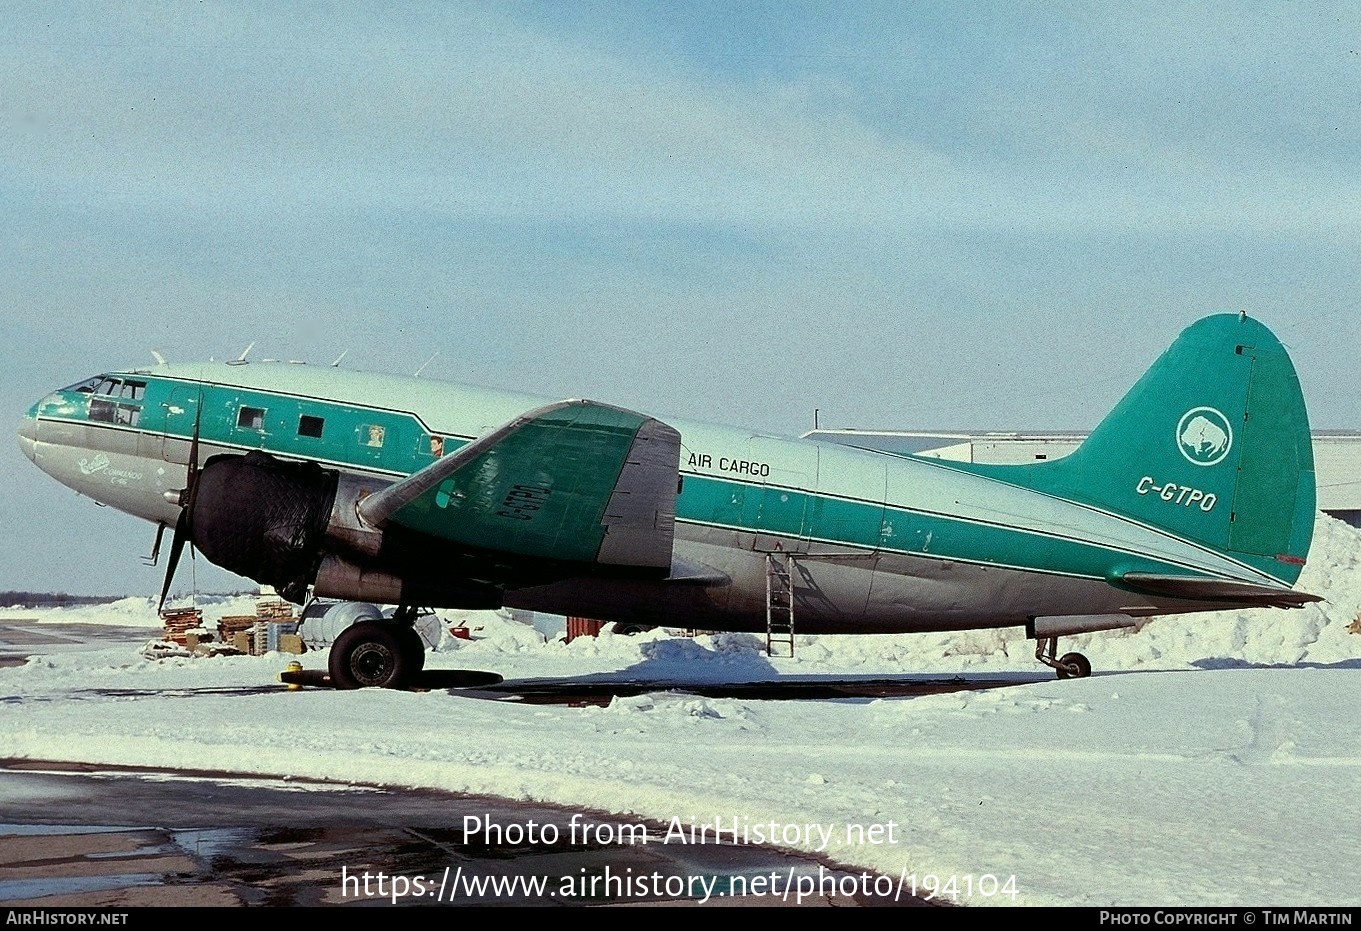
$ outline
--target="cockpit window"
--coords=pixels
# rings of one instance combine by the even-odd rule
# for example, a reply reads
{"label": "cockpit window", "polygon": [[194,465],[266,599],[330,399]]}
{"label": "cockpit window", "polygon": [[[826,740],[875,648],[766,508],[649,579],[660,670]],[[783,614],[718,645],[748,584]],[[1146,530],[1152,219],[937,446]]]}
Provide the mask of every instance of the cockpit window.
{"label": "cockpit window", "polygon": [[103,380],[101,376],[95,376],[69,386],[61,390],[70,392],[93,393],[97,385]]}
{"label": "cockpit window", "polygon": [[91,395],[87,416],[91,421],[133,427],[138,426],[146,387],[146,381],[98,375],[69,386],[62,390]]}
{"label": "cockpit window", "polygon": [[67,387],[61,390],[96,394],[102,396],[124,398],[130,400],[142,400],[147,382],[101,375],[92,377]]}
{"label": "cockpit window", "polygon": [[117,425],[135,427],[139,425],[141,409],[140,402],[144,395],[145,383],[112,379],[102,379],[94,390],[95,396],[90,399],[89,416],[90,421],[109,423]]}

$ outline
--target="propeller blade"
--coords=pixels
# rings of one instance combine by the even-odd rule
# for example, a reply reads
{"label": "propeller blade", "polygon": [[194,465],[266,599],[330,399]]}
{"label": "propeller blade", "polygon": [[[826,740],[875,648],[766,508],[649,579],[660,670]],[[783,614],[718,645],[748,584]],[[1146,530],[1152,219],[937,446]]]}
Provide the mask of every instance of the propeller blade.
{"label": "propeller blade", "polygon": [[193,431],[191,437],[191,443],[184,496],[184,504],[187,509],[193,500],[199,469],[199,454],[201,415],[203,400],[202,390],[200,389],[195,411],[195,417]]}
{"label": "propeller blade", "polygon": [[189,532],[188,508],[186,507],[181,513],[177,521],[172,539],[170,552],[168,557],[163,585],[158,606],[158,613],[163,611],[170,587]]}
{"label": "propeller blade", "polygon": [[198,487],[200,430],[203,395],[200,389],[195,415],[186,479],[186,485],[180,496],[182,508],[175,526],[157,613],[163,610],[174,575],[186,541],[192,542],[192,515]]}

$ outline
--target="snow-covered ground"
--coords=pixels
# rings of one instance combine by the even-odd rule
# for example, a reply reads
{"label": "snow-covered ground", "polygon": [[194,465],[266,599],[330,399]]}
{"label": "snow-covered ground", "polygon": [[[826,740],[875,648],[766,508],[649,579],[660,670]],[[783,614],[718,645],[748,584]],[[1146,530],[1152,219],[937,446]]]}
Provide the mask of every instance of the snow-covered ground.
{"label": "snow-covered ground", "polygon": [[[841,863],[899,875],[958,876],[959,900],[975,904],[1359,904],[1355,857],[1361,849],[1361,636],[1347,630],[1361,613],[1361,532],[1320,516],[1311,559],[1299,586],[1329,599],[1297,611],[1229,612],[1157,619],[1139,631],[1066,638],[1060,647],[1085,651],[1098,671],[1090,680],[1055,681],[1033,660],[1033,644],[1012,633],[801,638],[796,659],[767,659],[755,637],[734,634],[688,641],[662,633],[545,644],[534,631],[493,614],[447,614],[481,630],[473,642],[446,639],[427,667],[494,669],[509,678],[573,676],[725,681],[797,677],[1033,673],[1031,683],[1002,689],[889,700],[779,701],[704,698],[666,692],[615,700],[607,709],[492,702],[450,692],[286,692],[274,680],[289,656],[146,660],[131,646],[58,649],[0,673],[0,756],[310,777],[471,792],[602,809],[653,822],[821,825],[830,835],[822,852]],[[100,608],[0,612],[8,620],[130,624],[156,632],[153,607],[140,598]],[[1015,877],[1016,897],[980,895],[978,877]],[[878,844],[847,837],[849,824],[885,826]],[[206,605],[207,618],[248,611],[249,602]],[[815,851],[823,842],[815,829],[789,845]],[[325,654],[313,653],[303,665],[324,668]]]}

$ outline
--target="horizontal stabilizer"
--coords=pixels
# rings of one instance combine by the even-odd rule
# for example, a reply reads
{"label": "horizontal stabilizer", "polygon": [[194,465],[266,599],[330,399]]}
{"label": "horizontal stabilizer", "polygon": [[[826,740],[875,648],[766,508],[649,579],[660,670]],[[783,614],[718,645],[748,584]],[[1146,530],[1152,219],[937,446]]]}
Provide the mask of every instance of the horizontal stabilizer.
{"label": "horizontal stabilizer", "polygon": [[671,569],[681,436],[674,428],[642,414],[589,401],[573,399],[531,410],[405,479],[364,499],[357,508],[366,523],[382,530],[393,524],[450,543],[532,558],[667,572]]}
{"label": "horizontal stabilizer", "polygon": [[1118,580],[1122,586],[1150,594],[1192,600],[1221,602],[1246,607],[1301,607],[1306,603],[1324,601],[1321,596],[1289,589],[1217,579],[1143,573],[1125,573]]}
{"label": "horizontal stabilizer", "polygon": [[1037,616],[1027,626],[1027,636],[1031,639],[1039,639],[1126,628],[1137,628],[1141,620],[1128,614],[1117,614],[1056,616]]}
{"label": "horizontal stabilizer", "polygon": [[689,584],[701,587],[714,587],[730,585],[733,581],[728,574],[709,565],[677,557],[673,558],[670,573],[667,578],[668,582]]}

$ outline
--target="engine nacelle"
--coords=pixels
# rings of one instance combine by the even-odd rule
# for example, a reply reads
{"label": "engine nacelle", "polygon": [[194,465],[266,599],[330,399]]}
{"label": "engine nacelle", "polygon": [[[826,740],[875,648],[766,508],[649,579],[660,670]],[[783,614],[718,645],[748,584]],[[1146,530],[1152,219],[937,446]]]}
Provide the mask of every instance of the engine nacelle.
{"label": "engine nacelle", "polygon": [[210,458],[198,474],[189,519],[191,541],[212,563],[276,589],[285,599],[302,604],[311,586],[317,596],[386,604],[417,604],[430,607],[495,608],[502,605],[503,590],[494,585],[460,577],[423,543],[389,551],[385,533],[365,523],[357,508],[362,499],[389,484],[383,480],[338,473],[309,462],[286,461],[256,450],[243,455],[221,455]]}
{"label": "engine nacelle", "polygon": [[191,542],[214,564],[275,588],[288,600],[301,603],[316,572],[337,488],[338,474],[312,463],[284,461],[254,450],[244,456],[222,455],[210,458],[197,476],[190,517]]}

